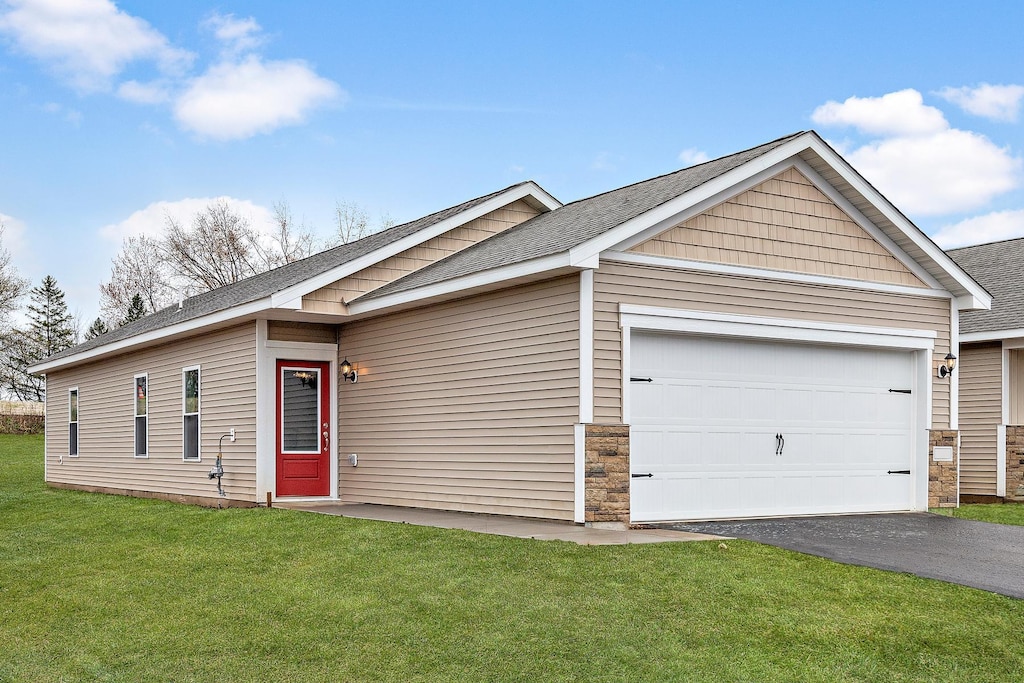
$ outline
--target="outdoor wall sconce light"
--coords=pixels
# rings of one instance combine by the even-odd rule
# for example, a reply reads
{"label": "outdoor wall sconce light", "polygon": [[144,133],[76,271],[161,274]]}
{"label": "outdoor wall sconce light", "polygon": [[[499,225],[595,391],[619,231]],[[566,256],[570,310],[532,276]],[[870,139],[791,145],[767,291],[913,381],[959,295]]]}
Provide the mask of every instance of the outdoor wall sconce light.
{"label": "outdoor wall sconce light", "polygon": [[358,378],[358,374],[351,364],[346,358],[342,363],[340,367],[342,378],[353,383],[356,383]]}
{"label": "outdoor wall sconce light", "polygon": [[944,378],[952,374],[956,366],[957,358],[955,355],[950,352],[945,356],[943,364],[938,367],[937,372],[937,376],[940,378]]}

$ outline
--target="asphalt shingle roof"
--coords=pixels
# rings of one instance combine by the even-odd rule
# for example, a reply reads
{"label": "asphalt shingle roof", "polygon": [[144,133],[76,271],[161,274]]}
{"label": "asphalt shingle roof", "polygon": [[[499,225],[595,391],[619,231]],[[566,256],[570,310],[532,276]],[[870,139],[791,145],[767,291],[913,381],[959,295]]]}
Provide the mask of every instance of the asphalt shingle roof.
{"label": "asphalt shingle roof", "polygon": [[474,207],[494,197],[526,183],[518,183],[509,187],[459,204],[407,223],[395,226],[350,243],[339,246],[226,286],[185,299],[180,309],[177,304],[148,315],[129,325],[114,330],[49,357],[47,361],[60,359],[119,341],[259,300],[359,258],[385,246]]}
{"label": "asphalt shingle roof", "polygon": [[766,153],[803,133],[799,132],[762,145],[724,157],[568,204],[533,218],[360,297],[359,301],[370,300],[490,269],[514,264],[567,251]]}
{"label": "asphalt shingle roof", "polygon": [[1014,239],[949,250],[947,254],[992,295],[992,310],[963,311],[960,317],[960,333],[971,333],[1024,328],[1024,238]]}

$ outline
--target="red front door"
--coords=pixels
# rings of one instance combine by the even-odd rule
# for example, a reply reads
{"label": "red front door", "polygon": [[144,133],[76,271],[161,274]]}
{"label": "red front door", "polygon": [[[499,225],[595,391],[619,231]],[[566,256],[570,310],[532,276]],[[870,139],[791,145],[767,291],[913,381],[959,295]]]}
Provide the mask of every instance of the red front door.
{"label": "red front door", "polygon": [[291,361],[278,360],[277,365],[277,430],[276,491],[278,496],[327,496],[330,492],[330,448],[331,438],[330,397],[330,364],[325,362]]}

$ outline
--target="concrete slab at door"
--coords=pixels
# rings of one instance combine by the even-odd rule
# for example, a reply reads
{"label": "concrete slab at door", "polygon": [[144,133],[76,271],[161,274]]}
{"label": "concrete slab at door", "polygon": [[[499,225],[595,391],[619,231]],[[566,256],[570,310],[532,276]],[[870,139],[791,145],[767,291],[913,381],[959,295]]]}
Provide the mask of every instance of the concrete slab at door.
{"label": "concrete slab at door", "polygon": [[276,377],[277,402],[276,449],[276,491],[278,496],[328,496],[330,492],[331,469],[330,464],[330,444],[331,438],[329,362],[318,362],[278,360]]}

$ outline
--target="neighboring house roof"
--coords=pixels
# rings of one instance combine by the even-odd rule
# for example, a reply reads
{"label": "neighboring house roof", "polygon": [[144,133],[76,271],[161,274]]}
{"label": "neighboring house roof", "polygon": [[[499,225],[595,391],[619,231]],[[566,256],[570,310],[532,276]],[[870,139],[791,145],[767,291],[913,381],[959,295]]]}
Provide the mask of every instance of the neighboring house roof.
{"label": "neighboring house roof", "polygon": [[[971,335],[987,339],[1024,336],[1024,239],[1020,238],[949,250],[947,254],[993,295],[991,310],[964,311],[961,315],[960,321],[961,341],[971,341]],[[998,331],[1005,334],[984,334]]]}

